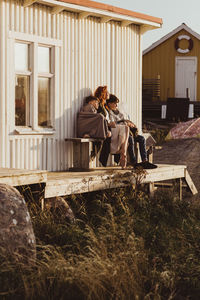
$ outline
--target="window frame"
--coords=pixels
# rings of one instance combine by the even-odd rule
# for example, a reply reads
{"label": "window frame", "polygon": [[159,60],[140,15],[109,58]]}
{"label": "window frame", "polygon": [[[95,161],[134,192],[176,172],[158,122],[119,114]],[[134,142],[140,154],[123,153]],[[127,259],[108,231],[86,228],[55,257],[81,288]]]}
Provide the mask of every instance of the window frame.
{"label": "window frame", "polygon": [[[11,118],[9,127],[11,134],[31,134],[35,135],[39,134],[55,134],[55,129],[56,107],[55,105],[57,96],[58,98],[57,84],[58,86],[57,80],[58,76],[56,73],[58,72],[58,68],[57,64],[59,63],[58,55],[58,51],[61,46],[62,48],[62,41],[60,40],[48,38],[33,36],[35,35],[26,34],[15,32],[10,31],[8,36],[9,40],[10,48],[10,56],[11,58],[9,63],[10,75],[11,82],[10,83],[11,91],[9,94],[9,98],[11,97],[12,104],[9,108],[9,114]],[[15,71],[15,43],[25,43],[29,44],[30,53],[29,55],[30,59],[29,61],[30,73],[28,72],[23,73],[23,71],[20,72],[22,75],[30,75],[29,89],[30,91],[30,126],[19,126],[15,125],[15,77],[19,72]],[[45,73],[38,73],[38,46],[42,46],[46,47],[51,48],[50,55],[50,68],[51,74],[49,74],[50,80],[50,88],[49,92],[51,99],[50,98],[51,122],[51,127],[46,127],[38,126],[38,76],[41,75],[49,76]]]}
{"label": "window frame", "polygon": [[[41,44],[38,44],[38,47],[43,47],[48,48],[50,49],[49,62],[49,69],[50,69],[48,73],[46,72],[38,72],[37,77],[37,84],[40,77],[41,78],[46,78],[50,79],[49,84],[49,93],[50,111],[50,120],[51,126],[47,127],[44,127],[40,126],[37,124],[38,127],[46,128],[50,128],[54,127],[54,121],[53,123],[54,118],[53,117],[53,113],[52,96],[54,88],[53,83],[54,85],[55,69],[55,64],[51,62],[56,61],[54,60],[53,59],[53,54],[55,51],[53,48],[53,47]],[[39,116],[39,114],[36,115]],[[37,90],[38,92],[38,87]]]}
{"label": "window frame", "polygon": [[[29,84],[28,99],[26,101],[26,105],[28,102],[28,112],[26,109],[26,124],[29,123],[30,125],[31,106],[31,101],[30,97],[31,85],[32,84],[31,79],[32,74],[31,70],[30,57],[29,53],[30,54],[31,43],[27,42],[21,42],[15,41],[14,46],[15,48],[16,43],[18,43],[28,45],[28,70],[19,70],[15,69],[15,65],[14,63],[15,77],[15,84],[16,82],[16,76],[27,76],[29,79]],[[28,125],[20,126],[15,124],[16,127],[31,127]],[[16,100],[16,94],[15,96],[15,102]],[[14,48],[14,52],[15,54],[15,50]],[[14,61],[15,63],[15,59],[14,57]],[[16,106],[16,102],[15,105]],[[16,109],[16,107],[14,108]],[[15,123],[15,120],[14,121]]]}

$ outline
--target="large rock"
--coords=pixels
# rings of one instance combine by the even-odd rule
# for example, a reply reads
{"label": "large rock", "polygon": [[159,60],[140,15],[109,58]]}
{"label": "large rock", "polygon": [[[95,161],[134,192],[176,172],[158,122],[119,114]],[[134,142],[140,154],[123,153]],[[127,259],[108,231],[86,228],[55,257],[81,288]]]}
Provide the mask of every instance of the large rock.
{"label": "large rock", "polygon": [[28,261],[35,258],[36,252],[36,245],[35,236],[33,230],[30,216],[25,202],[21,194],[14,188],[10,186],[4,184],[0,184],[0,245],[1,251],[3,251],[15,259],[22,259]]}
{"label": "large rock", "polygon": [[61,197],[57,196],[59,197],[54,197],[45,199],[44,204],[45,204],[45,208],[58,216],[63,217],[65,218],[66,222],[70,223],[74,223],[76,221],[72,210],[66,200],[65,200]]}

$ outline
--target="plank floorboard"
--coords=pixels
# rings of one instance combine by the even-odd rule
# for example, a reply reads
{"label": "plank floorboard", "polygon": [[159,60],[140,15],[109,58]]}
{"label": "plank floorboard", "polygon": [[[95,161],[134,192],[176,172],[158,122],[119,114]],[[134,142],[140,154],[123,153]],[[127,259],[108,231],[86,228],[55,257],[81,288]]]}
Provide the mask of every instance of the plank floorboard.
{"label": "plank floorboard", "polygon": [[[106,189],[110,188],[121,187],[130,184],[136,184],[136,174],[134,169],[129,169],[123,170],[119,167],[111,168],[98,168],[91,172],[52,172],[48,173],[48,176],[45,191],[45,198],[81,193],[94,191]],[[157,169],[147,170],[144,171],[145,175],[140,177],[141,183],[149,183],[163,181],[171,179],[184,178],[185,174],[186,166],[184,165],[169,165],[159,164]],[[194,188],[191,193],[195,194],[197,192]]]}
{"label": "plank floorboard", "polygon": [[46,182],[47,180],[47,171],[33,170],[27,170],[8,168],[0,168],[0,183],[7,184],[13,186],[17,186],[33,184]]}
{"label": "plank floorboard", "polygon": [[[46,183],[45,192],[45,198],[88,192],[112,188],[121,187],[131,184],[135,184],[138,179],[137,175],[134,169],[129,168],[123,171],[120,167],[110,167],[104,168],[98,167],[94,171],[82,172],[51,172],[35,170],[27,170],[4,168],[0,168],[0,182],[14,186],[26,185],[38,183]],[[194,195],[198,192],[195,187],[185,165],[173,165],[159,164],[157,169],[146,170],[141,174],[139,176],[140,183],[152,184],[152,183],[181,178],[184,178],[190,189]]]}

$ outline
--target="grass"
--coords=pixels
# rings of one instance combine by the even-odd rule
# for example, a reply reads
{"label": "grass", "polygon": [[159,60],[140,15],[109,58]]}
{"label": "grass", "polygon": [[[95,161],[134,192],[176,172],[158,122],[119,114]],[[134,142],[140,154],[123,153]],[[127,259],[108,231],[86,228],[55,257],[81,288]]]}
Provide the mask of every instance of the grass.
{"label": "grass", "polygon": [[167,135],[169,132],[170,128],[163,129],[157,128],[151,130],[151,134],[155,140],[157,144],[161,144],[166,141],[165,140],[165,139]]}
{"label": "grass", "polygon": [[25,264],[11,261],[2,251],[0,259],[0,299],[36,299],[105,300],[126,300],[130,299],[141,300],[173,299],[177,300],[186,299],[198,300],[200,293],[200,247],[200,208],[198,202],[193,203],[187,200],[180,201],[174,192],[159,191],[151,198],[141,191],[129,187],[125,189],[117,189],[68,197],[66,199],[75,214],[76,222],[72,223],[67,222],[65,217],[54,211],[46,211],[42,212],[36,204],[29,204],[29,208],[37,241],[37,259],[31,263]]}

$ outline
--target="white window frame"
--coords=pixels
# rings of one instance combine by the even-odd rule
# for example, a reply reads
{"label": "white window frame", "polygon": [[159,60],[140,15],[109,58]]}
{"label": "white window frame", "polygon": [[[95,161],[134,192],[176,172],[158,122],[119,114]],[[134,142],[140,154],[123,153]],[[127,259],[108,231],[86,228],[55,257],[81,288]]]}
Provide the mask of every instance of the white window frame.
{"label": "white window frame", "polygon": [[[31,82],[31,78],[32,72],[29,70],[31,70],[30,61],[30,55],[28,55],[28,66],[28,70],[24,71],[19,70],[15,70],[15,79],[16,81],[16,76],[27,76],[29,79],[29,89],[28,100],[29,104],[28,111],[26,109],[26,120],[29,119],[29,124],[30,122],[30,114],[31,106],[30,108],[31,103],[30,98]],[[28,54],[32,51],[30,51],[31,47],[31,44],[27,42],[20,42],[21,44],[25,44],[29,46],[28,49]],[[22,126],[18,126],[16,125],[14,126],[20,127]],[[29,117],[27,116],[29,113]],[[24,127],[27,127],[28,126],[29,128],[28,124],[27,126]],[[18,41],[14,42],[17,43],[17,42]],[[27,124],[27,121],[26,122]]]}
{"label": "white window frame", "polygon": [[[11,54],[10,52],[11,57],[10,64],[11,91],[10,95],[13,104],[10,109],[10,115],[12,119],[10,123],[10,131],[15,134],[15,133],[20,134],[54,134],[55,132],[56,104],[57,76],[57,63],[58,50],[62,45],[61,40],[52,39],[39,37],[27,34],[11,32],[9,34]],[[29,98],[30,120],[30,126],[19,126],[15,125],[15,75],[26,75],[30,76],[29,88],[30,92]],[[43,76],[51,79],[50,89],[49,94],[50,92],[51,117],[51,127],[44,127],[38,126],[38,78]],[[15,43],[25,43],[29,44],[30,49],[29,58],[30,56],[29,67],[29,71],[25,72],[21,72],[15,71],[15,58],[14,51]],[[46,47],[51,48],[50,55],[50,73],[38,73],[38,46],[42,46]]]}

